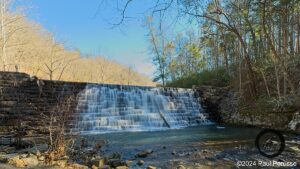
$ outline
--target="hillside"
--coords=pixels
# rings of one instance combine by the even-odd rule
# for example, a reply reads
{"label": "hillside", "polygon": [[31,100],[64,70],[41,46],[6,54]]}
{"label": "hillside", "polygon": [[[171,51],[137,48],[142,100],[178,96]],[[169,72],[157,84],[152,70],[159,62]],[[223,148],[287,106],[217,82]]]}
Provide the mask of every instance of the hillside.
{"label": "hillside", "polygon": [[5,8],[1,16],[1,21],[0,48],[0,71],[15,71],[24,72],[37,77],[44,79],[83,82],[108,83],[113,84],[143,85],[150,86],[156,85],[151,80],[133,70],[132,68],[122,65],[111,60],[100,56],[83,56],[79,50],[75,49],[67,49],[63,43],[54,40],[54,36],[37,23],[29,20],[22,12],[16,11],[10,11],[9,5],[8,3],[4,5]]}

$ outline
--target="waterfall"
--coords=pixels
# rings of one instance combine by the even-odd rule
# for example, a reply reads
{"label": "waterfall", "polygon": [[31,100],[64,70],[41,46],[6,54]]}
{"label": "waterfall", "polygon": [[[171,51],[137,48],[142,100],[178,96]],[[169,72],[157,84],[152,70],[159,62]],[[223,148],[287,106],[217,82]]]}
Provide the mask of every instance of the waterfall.
{"label": "waterfall", "polygon": [[73,132],[86,133],[101,133],[117,131],[145,131],[162,130],[170,128],[181,128],[189,126],[193,126],[203,124],[208,124],[209,122],[204,115],[202,107],[199,103],[197,93],[190,89],[158,88],[131,86],[109,85],[102,85],[88,84],[84,90],[80,92],[77,99],[78,103],[74,116],[76,124],[74,126],[72,130]]}

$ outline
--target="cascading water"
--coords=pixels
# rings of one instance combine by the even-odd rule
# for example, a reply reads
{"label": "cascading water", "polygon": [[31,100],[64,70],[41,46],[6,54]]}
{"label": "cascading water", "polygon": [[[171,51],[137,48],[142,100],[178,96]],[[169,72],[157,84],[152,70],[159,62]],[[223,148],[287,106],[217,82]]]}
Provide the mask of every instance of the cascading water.
{"label": "cascading water", "polygon": [[197,93],[190,89],[158,88],[130,86],[108,85],[94,85],[90,84],[85,87],[87,88],[78,95],[78,104],[76,109],[75,118],[76,124],[72,131],[82,133],[101,133],[117,131],[138,131],[161,130],[171,128],[179,128],[203,124],[208,124],[209,122],[203,114],[202,108],[198,101]]}

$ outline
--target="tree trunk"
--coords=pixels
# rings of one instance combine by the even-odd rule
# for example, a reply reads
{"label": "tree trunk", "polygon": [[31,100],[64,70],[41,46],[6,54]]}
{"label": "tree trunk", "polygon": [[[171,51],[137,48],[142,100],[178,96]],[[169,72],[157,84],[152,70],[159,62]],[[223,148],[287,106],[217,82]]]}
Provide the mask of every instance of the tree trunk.
{"label": "tree trunk", "polygon": [[6,71],[7,61],[6,63],[7,55],[6,50],[7,46],[6,48],[7,42],[6,34],[5,25],[5,18],[6,2],[4,1],[2,2],[0,2],[1,4],[1,27],[2,43],[3,43],[2,46],[2,58],[3,70]]}
{"label": "tree trunk", "polygon": [[261,69],[261,72],[264,82],[267,92],[269,99],[270,97],[270,93],[267,81],[266,77],[263,71]]}
{"label": "tree trunk", "polygon": [[280,84],[280,78],[278,73],[278,69],[276,63],[275,64],[275,69],[276,83],[277,93],[279,101],[281,99]]}
{"label": "tree trunk", "polygon": [[265,35],[265,36],[267,40],[271,50],[273,54],[278,61],[281,69],[284,75],[286,76],[287,80],[288,83],[291,89],[291,93],[294,94],[295,94],[295,87],[291,79],[290,78],[287,68],[286,68],[282,59],[278,54],[274,46],[274,44],[271,38],[269,33],[266,29],[266,25],[267,23],[265,21],[265,5],[266,5],[264,2],[263,10],[263,14],[262,18],[263,22],[263,27],[262,25]]}
{"label": "tree trunk", "polygon": [[255,74],[253,70],[251,61],[250,56],[247,50],[247,47],[243,39],[239,33],[237,31],[236,34],[238,38],[241,43],[243,49],[244,55],[248,70],[248,74],[251,82],[251,89],[253,93],[254,96],[256,96],[257,92],[256,78],[254,74]]}
{"label": "tree trunk", "polygon": [[298,12],[297,23],[297,42],[296,46],[297,50],[297,54],[300,54],[300,12]]}
{"label": "tree trunk", "polygon": [[223,29],[221,29],[221,35],[223,42],[224,52],[223,50],[224,54],[224,58],[226,71],[229,73],[229,65],[228,60],[227,45],[227,40],[225,39],[225,35]]}

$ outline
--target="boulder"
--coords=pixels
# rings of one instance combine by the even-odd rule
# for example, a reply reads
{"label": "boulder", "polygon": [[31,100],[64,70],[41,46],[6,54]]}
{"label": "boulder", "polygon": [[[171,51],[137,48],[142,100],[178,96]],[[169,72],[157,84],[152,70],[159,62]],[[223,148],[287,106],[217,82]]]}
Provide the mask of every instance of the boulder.
{"label": "boulder", "polygon": [[39,163],[39,162],[36,156],[33,156],[23,155],[24,159],[23,157],[22,159],[22,155],[18,155],[13,157],[9,159],[8,160],[8,164],[18,167],[22,168],[25,167],[33,167],[38,165]]}
{"label": "boulder", "polygon": [[155,169],[157,168],[153,166],[149,166],[145,169]]}
{"label": "boulder", "polygon": [[89,164],[91,166],[101,167],[105,165],[105,160],[104,159],[100,159],[96,158],[92,160],[91,160]]}
{"label": "boulder", "polygon": [[125,161],[126,165],[126,166],[130,166],[133,161],[129,160],[127,160]]}
{"label": "boulder", "polygon": [[178,168],[176,169],[186,169],[186,167],[182,165],[180,165],[176,167]]}
{"label": "boulder", "polygon": [[115,168],[119,166],[126,166],[127,165],[126,162],[120,159],[110,159],[108,162],[108,163],[111,167]]}
{"label": "boulder", "polygon": [[36,156],[39,157],[41,156],[41,154],[39,150],[38,149],[35,153]]}
{"label": "boulder", "polygon": [[26,165],[26,167],[33,167],[38,165],[39,163],[39,162],[36,156],[30,156],[26,158],[24,158],[22,159]]}
{"label": "boulder", "polygon": [[27,158],[28,156],[28,154],[21,154],[20,157],[23,158]]}
{"label": "boulder", "polygon": [[108,165],[104,165],[104,166],[98,168],[101,169],[110,169],[112,168]]}
{"label": "boulder", "polygon": [[117,153],[113,153],[110,157],[107,158],[112,159],[121,159],[121,155],[122,156],[120,153],[116,152]]}
{"label": "boulder", "polygon": [[45,161],[45,156],[39,156],[38,159],[40,161]]}
{"label": "boulder", "polygon": [[65,168],[67,169],[90,169],[86,166],[75,163],[72,164],[70,164],[70,165]]}
{"label": "boulder", "polygon": [[96,166],[94,165],[90,168],[95,169],[100,169]]}
{"label": "boulder", "polygon": [[293,146],[288,148],[290,148],[290,149],[296,152],[300,153],[300,150],[298,146]]}
{"label": "boulder", "polygon": [[136,157],[145,158],[152,153],[153,153],[153,150],[149,149],[138,153],[137,155],[138,156]]}
{"label": "boulder", "polygon": [[20,159],[20,156],[18,155],[13,157],[9,159],[8,160],[8,164],[11,165],[15,166],[19,168],[23,168],[27,166],[26,165],[24,161]]}
{"label": "boulder", "polygon": [[142,160],[140,160],[136,163],[140,166],[144,164],[144,161]]}
{"label": "boulder", "polygon": [[202,153],[206,154],[207,152],[208,154],[208,150],[202,150]]}
{"label": "boulder", "polygon": [[105,164],[105,160],[104,159],[100,159],[98,165],[98,167],[103,167]]}
{"label": "boulder", "polygon": [[67,160],[55,160],[57,161],[53,161],[52,164],[55,165],[59,166],[59,167],[63,168],[67,166]]}
{"label": "boulder", "polygon": [[216,161],[217,160],[213,157],[205,157],[206,160],[212,161]]}
{"label": "boulder", "polygon": [[126,166],[119,166],[114,169],[128,169],[128,167]]}

